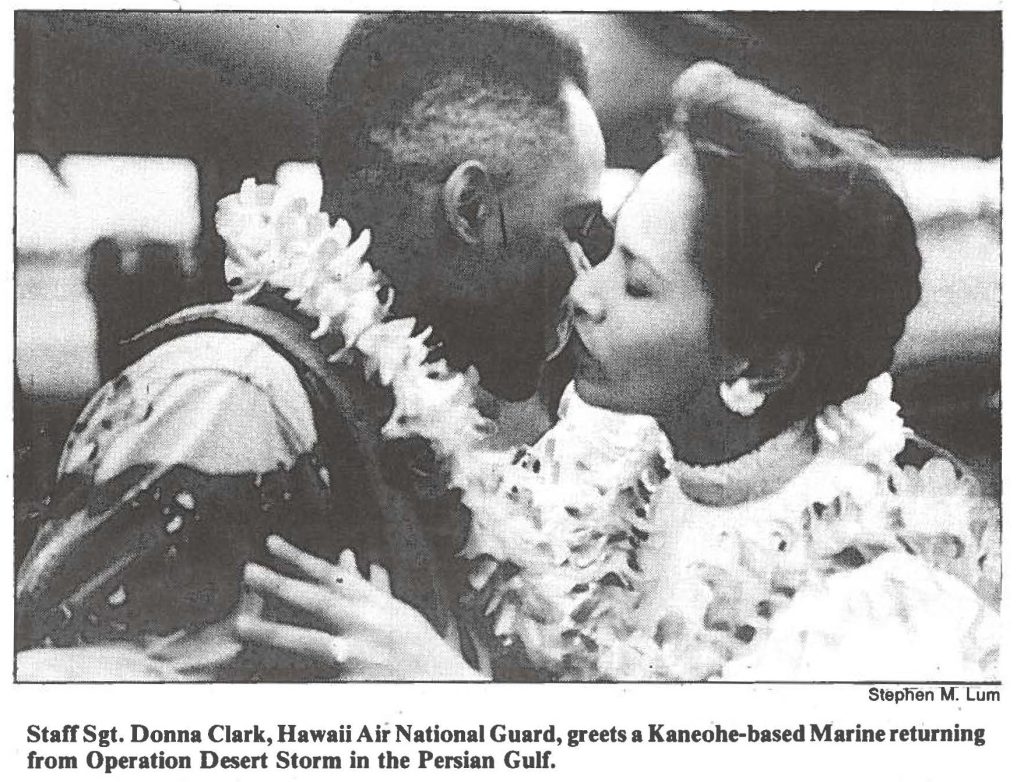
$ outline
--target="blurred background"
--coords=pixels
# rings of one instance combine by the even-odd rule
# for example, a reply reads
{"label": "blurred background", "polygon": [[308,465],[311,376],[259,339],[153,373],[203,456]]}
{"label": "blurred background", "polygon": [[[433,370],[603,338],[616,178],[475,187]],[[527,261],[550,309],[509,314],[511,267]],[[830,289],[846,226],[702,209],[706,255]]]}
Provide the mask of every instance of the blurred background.
{"label": "blurred background", "polygon": [[[85,401],[120,362],[118,341],[184,304],[227,297],[212,219],[215,203],[248,176],[294,182],[319,198],[319,173],[314,163],[316,118],[326,76],[352,17],[344,14],[17,12],[15,18],[16,281],[15,490],[19,507],[47,493],[65,435]],[[1001,20],[997,13],[777,13],[552,15],[553,23],[580,38],[588,54],[594,103],[607,139],[610,167],[643,170],[659,156],[658,138],[670,83],[689,62],[711,57],[813,106],[835,122],[867,129],[896,153],[890,172],[916,219],[925,260],[922,302],[913,315],[895,367],[897,394],[912,427],[963,456],[997,493],[1000,462],[1000,284]],[[610,200],[620,197],[630,177],[613,171],[606,182]]]}

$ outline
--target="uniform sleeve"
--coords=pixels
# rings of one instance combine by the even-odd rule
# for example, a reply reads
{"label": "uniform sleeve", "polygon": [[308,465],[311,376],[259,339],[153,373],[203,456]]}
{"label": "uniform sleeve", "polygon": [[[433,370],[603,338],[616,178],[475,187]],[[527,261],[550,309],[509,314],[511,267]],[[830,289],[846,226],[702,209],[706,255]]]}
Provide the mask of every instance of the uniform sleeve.
{"label": "uniform sleeve", "polygon": [[312,415],[303,389],[290,365],[259,339],[249,335],[206,333],[183,337],[159,347],[104,387],[87,407],[67,441],[59,470],[59,477],[77,474],[101,484],[134,467],[184,465],[212,474],[255,472],[291,466],[299,455],[309,452],[317,441]]}
{"label": "uniform sleeve", "polygon": [[329,510],[326,472],[317,457],[317,437],[308,400],[291,365],[258,338],[244,334],[202,333],[179,338],[157,348],[101,389],[86,408],[66,443],[48,516],[19,571],[17,582],[18,648],[50,643],[60,645],[117,641],[178,631],[184,623],[199,624],[221,620],[238,600],[241,565],[263,555],[263,540],[273,531],[302,542],[304,529],[322,529]]}

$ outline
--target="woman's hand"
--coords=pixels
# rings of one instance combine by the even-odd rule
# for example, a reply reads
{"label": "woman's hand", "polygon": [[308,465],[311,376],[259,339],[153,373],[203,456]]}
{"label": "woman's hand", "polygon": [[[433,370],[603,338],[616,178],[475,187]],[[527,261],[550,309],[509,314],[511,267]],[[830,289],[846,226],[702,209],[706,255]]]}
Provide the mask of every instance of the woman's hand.
{"label": "woman's hand", "polygon": [[235,620],[237,634],[245,641],[272,646],[337,668],[342,678],[372,680],[460,680],[481,678],[414,608],[392,596],[387,570],[371,563],[367,580],[357,568],[354,554],[346,549],[335,565],[304,552],[273,535],[266,542],[271,555],[300,571],[304,579],[291,578],[255,563],[246,564],[243,584],[262,597],[276,599],[301,610],[317,624],[314,628],[271,621],[242,612]]}

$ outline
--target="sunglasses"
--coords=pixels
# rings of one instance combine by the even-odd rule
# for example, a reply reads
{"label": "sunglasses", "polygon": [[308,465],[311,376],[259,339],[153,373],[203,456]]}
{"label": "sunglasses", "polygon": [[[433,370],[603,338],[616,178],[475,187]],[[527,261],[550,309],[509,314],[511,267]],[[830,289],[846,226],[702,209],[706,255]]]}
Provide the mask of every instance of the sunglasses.
{"label": "sunglasses", "polygon": [[[587,211],[580,212],[576,218],[570,217],[563,226],[566,238],[570,244],[579,246],[588,268],[595,266],[607,258],[613,249],[615,237],[614,226],[604,215],[600,205],[588,205]],[[579,259],[574,259],[573,264],[575,268]],[[575,253],[569,253],[571,258]]]}
{"label": "sunglasses", "polygon": [[[577,272],[592,268],[607,258],[614,247],[615,235],[613,223],[606,218],[599,204],[589,204],[585,210],[574,210],[563,223],[563,244],[569,253],[571,263]],[[504,246],[508,244],[504,205],[499,201],[499,221]]]}

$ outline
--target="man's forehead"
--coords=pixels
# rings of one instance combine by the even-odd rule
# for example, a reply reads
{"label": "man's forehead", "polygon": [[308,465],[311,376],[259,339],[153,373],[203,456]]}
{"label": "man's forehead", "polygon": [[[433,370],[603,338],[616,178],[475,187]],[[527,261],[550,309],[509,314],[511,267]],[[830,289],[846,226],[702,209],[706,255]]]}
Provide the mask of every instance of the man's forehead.
{"label": "man's forehead", "polygon": [[567,80],[562,83],[560,96],[566,111],[566,126],[582,152],[586,152],[603,164],[605,155],[604,139],[596,113],[588,98],[574,82]]}
{"label": "man's forehead", "polygon": [[563,168],[566,203],[568,207],[599,201],[601,176],[605,166],[605,144],[596,113],[588,99],[576,84],[567,80],[562,84],[561,97],[565,110],[565,125],[569,143],[568,153],[563,163]]}

